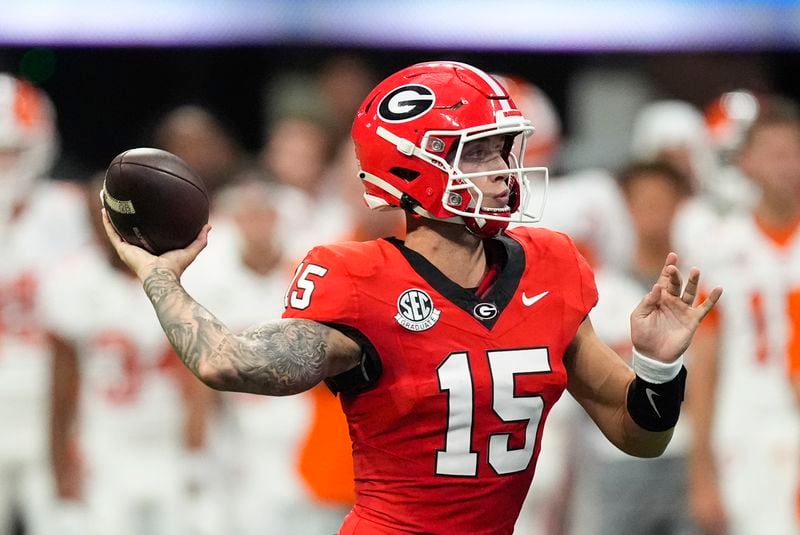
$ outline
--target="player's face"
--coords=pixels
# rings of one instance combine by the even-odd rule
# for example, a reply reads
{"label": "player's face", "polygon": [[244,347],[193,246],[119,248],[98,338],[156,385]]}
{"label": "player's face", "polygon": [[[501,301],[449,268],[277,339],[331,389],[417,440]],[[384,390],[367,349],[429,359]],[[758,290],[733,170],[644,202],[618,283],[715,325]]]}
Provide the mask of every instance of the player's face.
{"label": "player's face", "polygon": [[509,168],[506,158],[505,143],[506,138],[503,134],[475,140],[465,144],[458,164],[461,172],[466,173],[484,172],[494,170],[498,170],[496,174],[471,179],[475,186],[479,188],[484,195],[483,206],[491,208],[503,207],[508,204],[509,196],[509,189],[507,185],[508,174],[504,172]]}
{"label": "player's face", "polygon": [[269,135],[269,139],[262,155],[262,163],[270,175],[277,181],[308,191],[314,191],[320,182],[320,178],[324,173],[327,162],[328,142],[324,128],[311,120],[290,118],[275,125]]}
{"label": "player's face", "polygon": [[246,249],[252,251],[270,251],[274,248],[275,228],[277,221],[277,216],[274,210],[268,206],[259,206],[254,203],[246,210],[240,210],[234,213],[232,217],[238,228]]}
{"label": "player's face", "polygon": [[21,155],[21,150],[16,148],[0,148],[0,172],[14,168]]}
{"label": "player's face", "polygon": [[657,243],[668,243],[670,239],[673,220],[679,206],[683,199],[683,195],[669,179],[656,172],[650,172],[641,174],[630,181],[625,194],[635,233],[639,240]]}
{"label": "player's face", "polygon": [[775,124],[762,127],[752,135],[742,155],[741,164],[743,171],[761,187],[765,195],[778,199],[791,199],[795,202],[800,202],[800,129],[791,124]]}

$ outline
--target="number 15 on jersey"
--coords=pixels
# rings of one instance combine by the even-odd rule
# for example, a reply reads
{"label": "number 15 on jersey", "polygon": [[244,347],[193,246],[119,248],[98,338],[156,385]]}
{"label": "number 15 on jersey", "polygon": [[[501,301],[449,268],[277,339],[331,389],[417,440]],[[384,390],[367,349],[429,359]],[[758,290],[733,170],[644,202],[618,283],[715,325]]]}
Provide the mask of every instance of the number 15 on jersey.
{"label": "number 15 on jersey", "polygon": [[[545,405],[544,399],[539,395],[515,396],[515,376],[522,374],[549,373],[551,368],[546,347],[530,349],[494,350],[486,352],[492,379],[492,410],[504,422],[514,422],[527,421],[524,446],[519,449],[509,449],[510,433],[498,433],[490,436],[488,444],[488,463],[499,476],[526,470],[532,459],[539,426]],[[473,448],[474,392],[468,352],[454,352],[447,356],[437,370],[440,390],[448,393],[448,409],[445,448],[436,452],[436,475],[475,477],[478,472],[478,453]]]}

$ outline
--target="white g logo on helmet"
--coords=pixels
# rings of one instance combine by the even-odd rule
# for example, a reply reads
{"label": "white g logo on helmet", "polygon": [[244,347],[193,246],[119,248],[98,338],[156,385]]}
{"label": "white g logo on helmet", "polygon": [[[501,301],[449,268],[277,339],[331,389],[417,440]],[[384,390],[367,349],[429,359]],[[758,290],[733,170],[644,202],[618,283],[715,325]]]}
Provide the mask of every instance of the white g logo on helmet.
{"label": "white g logo on helmet", "polygon": [[388,93],[380,102],[378,108],[378,114],[380,118],[388,122],[397,123],[409,121],[425,114],[432,108],[435,102],[436,98],[433,92],[430,88],[420,85],[413,84],[399,87]]}

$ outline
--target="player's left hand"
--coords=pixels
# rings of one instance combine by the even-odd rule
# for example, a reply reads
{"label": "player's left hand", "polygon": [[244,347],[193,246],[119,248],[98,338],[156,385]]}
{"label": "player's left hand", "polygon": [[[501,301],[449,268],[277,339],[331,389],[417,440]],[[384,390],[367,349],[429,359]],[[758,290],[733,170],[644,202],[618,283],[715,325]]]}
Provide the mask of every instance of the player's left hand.
{"label": "player's left hand", "polygon": [[719,299],[723,288],[715,287],[704,301],[694,306],[699,284],[700,272],[696,267],[691,269],[684,289],[681,274],[676,265],[679,257],[674,253],[670,253],[667,257],[661,273],[656,283],[631,314],[631,337],[633,345],[640,353],[660,361],[668,363],[675,360],[686,351],[694,334],[703,318],[707,315]]}

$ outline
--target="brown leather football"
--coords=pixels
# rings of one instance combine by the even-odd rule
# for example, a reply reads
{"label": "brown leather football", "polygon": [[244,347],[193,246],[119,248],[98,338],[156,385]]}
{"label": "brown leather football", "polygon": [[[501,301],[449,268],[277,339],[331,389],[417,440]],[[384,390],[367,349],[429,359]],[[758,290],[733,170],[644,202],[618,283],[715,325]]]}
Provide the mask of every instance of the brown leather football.
{"label": "brown leather football", "polygon": [[202,180],[183,160],[171,153],[153,148],[136,148],[125,151],[114,158],[107,169],[101,198],[112,225],[126,242],[139,246],[156,255],[172,250],[186,247],[194,240],[209,218],[209,200],[206,188]]}

